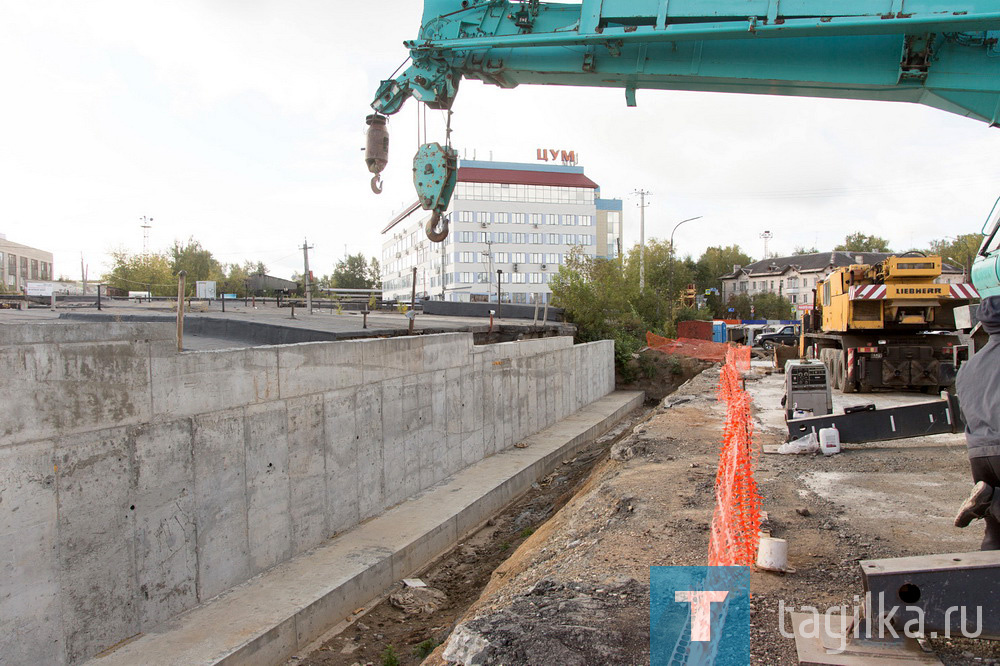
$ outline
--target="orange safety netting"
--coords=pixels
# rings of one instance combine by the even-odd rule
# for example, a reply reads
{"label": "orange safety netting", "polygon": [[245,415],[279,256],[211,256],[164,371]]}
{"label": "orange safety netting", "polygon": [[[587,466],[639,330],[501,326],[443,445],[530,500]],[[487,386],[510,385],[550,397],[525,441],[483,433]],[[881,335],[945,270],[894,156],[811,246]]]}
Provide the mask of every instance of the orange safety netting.
{"label": "orange safety netting", "polygon": [[725,360],[727,351],[731,346],[727,343],[718,343],[705,340],[690,338],[683,338],[671,339],[647,332],[646,337],[648,347],[665,353],[686,356],[714,362],[720,362]]}
{"label": "orange safety netting", "polygon": [[727,408],[715,488],[716,502],[711,529],[709,548],[709,566],[748,566],[754,563],[759,540],[761,501],[754,476],[755,454],[753,444],[753,424],[750,414],[751,399],[742,387],[740,373],[750,369],[750,350],[746,346],[730,347],[726,355],[726,362],[721,371],[717,393],[719,400],[726,402]]}

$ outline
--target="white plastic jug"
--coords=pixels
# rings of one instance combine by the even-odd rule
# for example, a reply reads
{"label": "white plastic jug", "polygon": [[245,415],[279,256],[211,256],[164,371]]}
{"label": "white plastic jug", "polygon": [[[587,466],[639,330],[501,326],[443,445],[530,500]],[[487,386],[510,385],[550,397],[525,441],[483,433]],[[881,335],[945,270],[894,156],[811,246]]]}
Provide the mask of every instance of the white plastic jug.
{"label": "white plastic jug", "polygon": [[835,426],[827,428],[819,429],[820,451],[826,456],[830,456],[841,452],[839,433]]}

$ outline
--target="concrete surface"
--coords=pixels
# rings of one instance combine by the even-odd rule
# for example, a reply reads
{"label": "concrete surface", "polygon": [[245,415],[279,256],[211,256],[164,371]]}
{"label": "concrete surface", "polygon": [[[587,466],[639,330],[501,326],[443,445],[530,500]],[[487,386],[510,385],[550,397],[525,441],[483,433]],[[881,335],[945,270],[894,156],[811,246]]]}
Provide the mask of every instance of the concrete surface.
{"label": "concrete surface", "polygon": [[613,344],[609,341],[573,346],[570,337],[556,337],[474,347],[470,333],[275,346],[177,354],[170,325],[105,322],[98,327],[50,320],[43,325],[0,326],[0,402],[6,409],[0,428],[0,659],[14,663],[75,664],[280,564],[561,419],[614,390]]}
{"label": "concrete surface", "polygon": [[565,458],[606,432],[621,418],[642,404],[642,392],[618,392],[605,396],[537,434],[523,439],[527,447],[504,450],[468,467],[378,517],[262,575],[92,661],[93,666],[112,666],[137,664],[241,664],[268,665],[280,663],[387,589],[393,582],[415,572],[471,532]]}
{"label": "concrete surface", "polygon": [[[278,308],[273,302],[256,306],[244,306],[241,300],[227,302],[225,314],[221,310],[221,301],[203,304],[206,311],[196,311],[185,314],[186,332],[201,337],[239,341],[245,345],[280,344],[398,335],[407,331],[410,321],[402,314],[392,311],[374,312],[367,317],[368,329],[363,328],[364,318],[359,312],[344,311],[339,314],[329,309],[316,309],[310,314],[303,308],[295,308],[295,319],[291,318],[291,307]],[[142,303],[116,301],[99,312],[95,308],[67,308],[56,311],[59,316],[82,321],[174,321],[175,313],[166,302]],[[453,316],[418,314],[415,321],[415,330],[422,333],[463,332],[486,333],[489,329],[489,320],[476,316]],[[549,334],[574,335],[576,330],[575,325],[550,321],[542,327],[540,310],[537,326],[529,319],[511,318],[495,319],[493,327],[512,334],[545,331]],[[51,311],[35,309],[22,314],[43,318],[51,316]],[[6,316],[0,312],[0,323]]]}
{"label": "concrete surface", "polygon": [[[941,530],[940,525],[950,525],[961,501],[967,496],[971,483],[964,435],[947,433],[914,438],[842,445],[843,453],[830,459],[806,457],[815,461],[814,468],[799,474],[806,493],[813,493],[841,507],[855,519],[882,525],[882,531],[906,535],[907,541],[927,552],[957,552],[977,549],[980,537],[974,530]],[[755,404],[756,428],[784,436],[787,432],[780,401],[784,388],[784,375],[776,373],[756,381],[747,381],[747,388]],[[845,395],[835,390],[833,394],[834,413],[842,413],[845,406],[874,402],[879,409],[923,402],[934,398],[921,392],[853,394]],[[877,470],[872,470],[866,460],[878,461]],[[894,459],[893,452],[909,454]]]}

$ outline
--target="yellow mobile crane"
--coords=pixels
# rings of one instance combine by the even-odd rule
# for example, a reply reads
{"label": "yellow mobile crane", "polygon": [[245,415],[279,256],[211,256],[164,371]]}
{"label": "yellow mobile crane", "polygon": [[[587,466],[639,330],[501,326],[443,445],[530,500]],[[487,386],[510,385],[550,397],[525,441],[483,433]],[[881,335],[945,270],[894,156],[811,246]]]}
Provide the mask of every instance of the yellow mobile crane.
{"label": "yellow mobile crane", "polygon": [[802,354],[823,361],[829,372],[832,385],[846,393],[882,388],[919,388],[932,392],[953,385],[958,364],[968,357],[968,349],[956,335],[955,309],[980,296],[970,284],[947,284],[934,282],[941,274],[941,257],[908,253],[902,256],[893,256],[873,265],[857,264],[835,270],[814,291],[814,310],[803,319]]}

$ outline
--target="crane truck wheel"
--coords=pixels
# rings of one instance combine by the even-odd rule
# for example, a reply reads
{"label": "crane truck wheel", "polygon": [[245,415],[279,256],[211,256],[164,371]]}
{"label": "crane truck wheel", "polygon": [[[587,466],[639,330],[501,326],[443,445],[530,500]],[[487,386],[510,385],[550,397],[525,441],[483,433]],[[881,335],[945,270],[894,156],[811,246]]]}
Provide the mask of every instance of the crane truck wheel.
{"label": "crane truck wheel", "polygon": [[831,361],[830,366],[832,366],[831,371],[831,382],[834,389],[842,389],[843,383],[843,366],[840,355],[837,350],[831,350]]}
{"label": "crane truck wheel", "polygon": [[857,383],[854,381],[848,381],[848,370],[847,365],[846,352],[840,352],[838,355],[839,366],[840,370],[840,384],[842,392],[846,394],[857,392]]}

